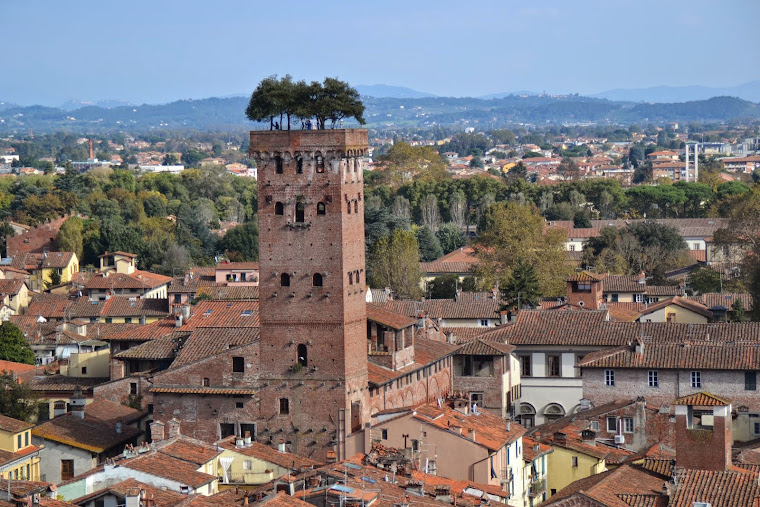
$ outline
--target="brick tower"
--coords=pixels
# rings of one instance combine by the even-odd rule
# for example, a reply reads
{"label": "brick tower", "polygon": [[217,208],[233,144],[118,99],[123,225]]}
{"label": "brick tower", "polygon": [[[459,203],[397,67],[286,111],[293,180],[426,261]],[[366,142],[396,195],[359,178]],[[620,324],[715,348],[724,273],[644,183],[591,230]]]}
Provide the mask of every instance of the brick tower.
{"label": "brick tower", "polygon": [[263,428],[259,428],[260,440],[271,439],[272,443],[286,443],[291,451],[317,458],[324,457],[327,450],[334,448],[340,458],[346,455],[345,437],[363,426],[369,419],[367,372],[363,182],[361,159],[368,151],[368,134],[364,129],[341,129],[337,130],[255,131],[250,132],[250,153],[257,163],[259,195],[258,209],[260,284],[260,412]]}

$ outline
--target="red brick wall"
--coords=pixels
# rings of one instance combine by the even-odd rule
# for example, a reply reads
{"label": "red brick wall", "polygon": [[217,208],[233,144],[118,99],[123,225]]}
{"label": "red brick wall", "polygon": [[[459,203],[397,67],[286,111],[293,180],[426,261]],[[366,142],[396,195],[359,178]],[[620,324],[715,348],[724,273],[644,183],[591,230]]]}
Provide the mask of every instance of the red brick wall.
{"label": "red brick wall", "polygon": [[[352,422],[351,403],[358,403],[361,409],[353,417],[354,426],[362,426],[369,418],[367,379],[366,310],[365,300],[366,272],[364,255],[363,180],[360,157],[366,154],[368,143],[366,130],[326,130],[322,131],[252,131],[250,137],[251,155],[257,162],[259,181],[259,239],[261,335],[261,381],[271,386],[261,392],[261,416],[273,432],[291,442],[291,450],[306,455],[325,452],[321,447],[334,440],[341,409],[345,409],[348,428]],[[291,369],[298,361],[298,345],[306,345],[308,356],[307,366],[296,373]],[[279,398],[288,397],[292,408],[287,416],[279,414]],[[304,204],[304,222],[296,224],[295,217],[298,202]],[[314,273],[323,273],[323,287],[312,287]],[[318,172],[316,162],[317,155],[324,157],[324,172]],[[290,286],[281,286],[282,273],[290,273]],[[276,157],[282,157],[282,175],[276,172]],[[303,173],[296,171],[298,155],[303,157]],[[275,205],[283,203],[284,215],[275,215]],[[318,202],[325,204],[326,214],[317,215]]]}
{"label": "red brick wall", "polygon": [[370,412],[374,414],[383,410],[412,406],[420,403],[434,401],[440,397],[445,397],[451,392],[452,372],[452,357],[442,359],[437,372],[434,365],[429,366],[421,372],[417,381],[417,373],[411,373],[373,390],[370,399]]}
{"label": "red brick wall", "polygon": [[127,404],[130,400],[131,384],[137,383],[137,394],[141,403],[142,409],[147,411],[149,407],[153,402],[153,395],[150,391],[152,384],[148,382],[144,376],[136,376],[132,377],[127,377],[102,384],[94,387],[93,394],[93,401],[104,399],[118,403]]}
{"label": "red brick wall", "polygon": [[[676,466],[691,469],[711,470],[722,471],[727,470],[731,465],[731,446],[732,440],[730,418],[730,412],[727,418],[718,416],[714,417],[714,427],[710,429],[687,428],[687,416],[679,413],[676,416]],[[682,411],[687,407],[676,407]]]}

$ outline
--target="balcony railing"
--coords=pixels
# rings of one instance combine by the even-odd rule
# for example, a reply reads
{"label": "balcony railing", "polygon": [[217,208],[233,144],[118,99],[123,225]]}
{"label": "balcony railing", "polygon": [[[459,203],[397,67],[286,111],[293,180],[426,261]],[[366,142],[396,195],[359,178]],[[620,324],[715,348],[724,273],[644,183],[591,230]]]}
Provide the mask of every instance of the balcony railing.
{"label": "balcony railing", "polygon": [[531,483],[529,490],[529,497],[535,497],[540,495],[546,491],[546,480],[545,478],[537,480]]}
{"label": "balcony railing", "polygon": [[224,477],[222,473],[219,474],[219,481],[223,484],[264,484],[274,479],[274,473],[270,471],[264,472],[247,472],[227,473],[227,482],[224,482]]}

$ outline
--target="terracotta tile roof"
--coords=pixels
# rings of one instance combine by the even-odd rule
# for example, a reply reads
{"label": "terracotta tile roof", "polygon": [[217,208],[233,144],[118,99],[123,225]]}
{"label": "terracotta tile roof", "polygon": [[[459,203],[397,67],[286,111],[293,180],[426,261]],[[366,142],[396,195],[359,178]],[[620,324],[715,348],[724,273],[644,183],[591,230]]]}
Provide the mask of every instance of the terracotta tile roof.
{"label": "terracotta tile roof", "polygon": [[539,442],[527,436],[523,436],[523,459],[527,464],[543,456],[553,452],[553,448],[550,446]]}
{"label": "terracotta tile roof", "polygon": [[141,298],[134,300],[128,297],[118,296],[114,296],[106,301],[101,316],[106,317],[147,316],[166,316],[169,312],[169,304],[167,299]]}
{"label": "terracotta tile roof", "polygon": [[129,407],[125,405],[108,400],[102,399],[85,405],[85,415],[112,424],[119,422],[123,424],[129,424],[137,420],[146,415],[146,412]]}
{"label": "terracotta tile roof", "polygon": [[513,345],[593,345],[610,346],[621,345],[629,341],[626,336],[612,331],[610,324],[606,320],[608,315],[606,311],[560,311],[522,310],[518,313],[514,324],[502,326],[482,335],[483,339],[502,341]]}
{"label": "terracotta tile roof", "polygon": [[505,445],[514,441],[525,433],[526,429],[517,423],[512,423],[508,432],[505,421],[500,417],[489,412],[483,411],[476,415],[472,413],[466,415],[456,410],[446,402],[440,408],[435,404],[425,404],[416,408],[413,413],[414,418],[426,424],[445,430],[457,433],[460,431],[455,428],[461,428],[461,436],[492,451],[497,451]]}
{"label": "terracotta tile roof", "polygon": [[514,351],[515,347],[511,345],[507,345],[499,342],[482,340],[482,339],[477,338],[472,341],[465,343],[460,349],[456,351],[456,355],[485,355],[489,356],[502,355],[507,355]]}
{"label": "terracotta tile roof", "polygon": [[675,405],[708,406],[730,406],[730,402],[724,399],[706,392],[699,392],[676,399],[672,404]]}
{"label": "terracotta tile roof", "polygon": [[0,282],[0,294],[17,295],[25,284],[25,281],[22,279],[2,279]]}
{"label": "terracotta tile roof", "polygon": [[84,393],[91,393],[94,387],[108,381],[108,378],[90,377],[69,377],[62,375],[45,375],[36,377],[29,382],[31,388],[35,391],[73,391],[79,386]]}
{"label": "terracotta tile roof", "polygon": [[671,459],[645,458],[641,466],[645,470],[652,472],[667,478],[672,478],[675,465],[675,456]]}
{"label": "terracotta tile roof", "polygon": [[175,458],[194,464],[199,467],[215,459],[222,451],[215,448],[210,445],[191,441],[187,439],[177,439],[165,446],[160,448],[160,452]]}
{"label": "terracotta tile roof", "polygon": [[14,257],[11,263],[12,268],[24,270],[36,270],[52,268],[67,268],[75,252],[49,252],[48,254],[36,253],[20,253]]}
{"label": "terracotta tile roof", "polygon": [[475,265],[475,261],[471,262],[444,262],[435,261],[431,262],[420,262],[420,270],[424,273],[428,274],[447,273],[471,273],[473,270]]}
{"label": "terracotta tile roof", "polygon": [[198,466],[193,463],[164,454],[160,452],[152,452],[137,456],[138,457],[121,462],[121,466],[171,480],[183,484],[185,484],[195,489],[199,488],[215,480],[216,476],[211,475],[197,471]]}
{"label": "terracotta tile roof", "polygon": [[[562,501],[574,496],[583,497],[591,500],[582,501],[577,505],[602,505],[616,507],[651,505],[659,507],[664,507],[668,505],[667,496],[662,493],[663,479],[647,472],[638,467],[624,465],[613,470],[590,476],[572,483],[552,496],[544,505],[551,505]],[[629,505],[626,500],[636,502]]]}
{"label": "terracotta tile roof", "polygon": [[638,284],[639,277],[635,275],[609,275],[604,279],[603,288],[604,293],[645,293],[647,288],[646,283]]}
{"label": "terracotta tile roof", "polygon": [[235,437],[231,436],[222,440],[217,443],[220,447],[234,451],[238,453],[265,461],[287,469],[295,469],[299,470],[304,469],[321,466],[321,463],[311,459],[287,452],[281,452],[261,443],[253,441],[250,446],[245,446],[238,449],[235,445]]}
{"label": "terracotta tile roof", "polygon": [[367,304],[367,319],[396,330],[400,330],[417,324],[417,319],[386,309],[374,304]]}
{"label": "terracotta tile roof", "polygon": [[490,327],[460,327],[452,326],[454,327],[445,326],[440,329],[445,334],[452,333],[456,340],[456,343],[462,343],[470,341],[487,332],[494,329]]}
{"label": "terracotta tile roof", "polygon": [[117,359],[140,359],[153,360],[174,359],[176,355],[177,343],[177,334],[186,336],[188,332],[178,333],[170,333],[169,334],[147,341],[123,351],[116,353],[113,357]]}
{"label": "terracotta tile roof", "polygon": [[129,257],[130,258],[136,258],[137,256],[136,254],[120,251],[115,251],[113,252],[105,252],[105,253],[98,256],[98,258],[103,258],[116,255]]}
{"label": "terracotta tile roof", "polygon": [[228,286],[221,284],[210,284],[208,285],[203,285],[198,288],[197,295],[206,294],[210,296],[213,300],[220,301],[257,301],[259,298],[259,286]]}
{"label": "terracotta tile roof", "polygon": [[427,312],[428,317],[432,319],[499,319],[500,303],[493,300],[484,300],[468,302],[461,302],[450,299],[431,299],[423,301],[395,300],[376,304],[378,307],[414,318],[421,312]]}
{"label": "terracotta tile roof", "polygon": [[[90,494],[72,500],[72,504],[78,505],[82,505],[89,501],[94,500],[104,495],[111,494],[120,498],[122,502],[116,502],[122,505],[124,504],[124,500],[130,492],[135,490],[139,491],[144,490],[146,494],[146,498],[153,500],[157,506],[172,506],[180,504],[188,499],[188,495],[167,489],[158,487],[138,481],[133,478],[125,480],[98,490]],[[64,505],[72,505],[68,503]]]}
{"label": "terracotta tile roof", "polygon": [[115,425],[86,415],[83,419],[69,413],[45,422],[35,427],[32,431],[34,436],[53,441],[73,447],[87,450],[98,454],[127,443],[143,433],[140,429],[129,426],[122,426],[120,434],[116,432]]}
{"label": "terracotta tile roof", "polygon": [[297,496],[292,497],[281,491],[262,498],[260,501],[250,504],[256,506],[279,507],[307,507],[313,505],[299,499]]}
{"label": "terracotta tile roof", "polygon": [[758,485],[758,474],[747,471],[733,471],[683,470],[679,475],[679,483],[676,487],[668,505],[675,507],[692,507],[695,502],[701,502],[708,503],[716,507],[721,506],[746,506],[755,505],[760,494],[760,485]]}
{"label": "terracotta tile roof", "polygon": [[415,372],[427,365],[453,354],[460,346],[427,339],[420,337],[415,338],[414,352],[414,362],[402,368],[396,370],[392,370],[368,361],[368,382],[374,386],[378,386],[392,381],[396,379]]}
{"label": "terracotta tile roof", "polygon": [[652,296],[683,296],[683,288],[677,285],[666,285],[662,286],[650,285],[646,285],[646,294]]}
{"label": "terracotta tile roof", "polygon": [[12,433],[17,433],[33,427],[34,427],[34,424],[23,421],[16,419],[0,414],[0,430]]}
{"label": "terracotta tile roof", "polygon": [[646,309],[641,312],[641,316],[648,315],[668,307],[674,305],[698,314],[710,319],[712,318],[713,313],[700,303],[676,296],[672,297],[672,298],[649,305]]}
{"label": "terracotta tile roof", "polygon": [[92,276],[86,283],[84,287],[89,290],[96,289],[136,289],[155,288],[163,285],[167,285],[172,281],[171,277],[139,270],[135,270],[132,274],[116,273],[112,273],[107,276]]}
{"label": "terracotta tile roof", "polygon": [[114,317],[165,316],[169,314],[169,304],[167,299],[154,299],[132,298],[124,296],[114,296],[104,301],[91,301],[87,298],[71,299],[64,295],[39,294],[34,296],[27,310],[26,315],[42,316],[48,319],[67,319],[99,317]]}
{"label": "terracotta tile roof", "polygon": [[606,275],[594,273],[586,271],[583,271],[576,273],[567,278],[567,281],[573,281],[577,282],[582,281],[601,281],[605,279]]}
{"label": "terracotta tile roof", "polygon": [[0,360],[0,372],[4,372],[21,373],[31,371],[36,369],[36,366],[27,364],[4,360]]}
{"label": "terracotta tile roof", "polygon": [[174,316],[158,320],[148,324],[138,326],[108,335],[105,339],[109,341],[146,341],[158,338],[169,334],[177,330]]}
{"label": "terracotta tile roof", "polygon": [[705,294],[689,297],[693,300],[703,304],[709,309],[720,306],[732,311],[734,305],[737,300],[741,300],[745,310],[750,311],[753,307],[753,300],[751,294],[747,293],[705,293]]}
{"label": "terracotta tile roof", "polygon": [[200,328],[193,331],[184,343],[171,367],[175,368],[196,361],[218,354],[230,348],[251,343],[259,340],[259,328]]}
{"label": "terracotta tile roof", "polygon": [[256,390],[244,388],[226,388],[204,387],[161,387],[158,386],[150,388],[151,392],[158,393],[189,394],[220,395],[253,395],[258,394]]}
{"label": "terracotta tile roof", "polygon": [[661,343],[645,340],[643,353],[636,353],[630,346],[626,346],[589,353],[578,365],[587,368],[644,368],[677,369],[732,370],[755,370],[760,362],[760,346],[756,343],[721,343],[692,340],[686,343]]}

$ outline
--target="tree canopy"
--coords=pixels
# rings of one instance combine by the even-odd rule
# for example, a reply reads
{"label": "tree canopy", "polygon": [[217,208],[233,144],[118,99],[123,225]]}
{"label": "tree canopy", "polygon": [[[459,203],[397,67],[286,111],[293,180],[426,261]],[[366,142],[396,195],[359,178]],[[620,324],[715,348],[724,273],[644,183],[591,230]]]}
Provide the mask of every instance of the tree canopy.
{"label": "tree canopy", "polygon": [[[312,118],[317,129],[325,129],[329,119],[332,128],[343,119],[353,117],[359,124],[364,125],[364,107],[357,90],[347,83],[336,78],[326,77],[322,83],[315,81],[308,83],[302,80],[295,82],[291,76],[287,75],[280,79],[273,75],[262,80],[253,92],[245,112],[250,120],[260,122],[269,121],[270,129],[281,128],[291,129],[291,119],[300,120],[301,128],[305,128]],[[284,120],[288,121],[286,125],[282,124]],[[277,123],[274,118],[280,118]]]}
{"label": "tree canopy", "polygon": [[34,364],[35,360],[34,353],[28,343],[21,330],[16,325],[6,321],[0,327],[0,359],[15,362],[29,364]]}

